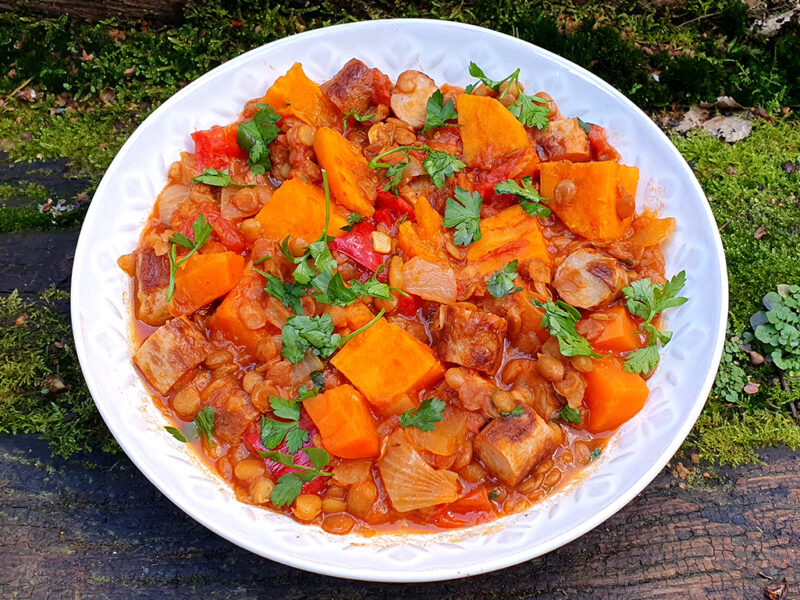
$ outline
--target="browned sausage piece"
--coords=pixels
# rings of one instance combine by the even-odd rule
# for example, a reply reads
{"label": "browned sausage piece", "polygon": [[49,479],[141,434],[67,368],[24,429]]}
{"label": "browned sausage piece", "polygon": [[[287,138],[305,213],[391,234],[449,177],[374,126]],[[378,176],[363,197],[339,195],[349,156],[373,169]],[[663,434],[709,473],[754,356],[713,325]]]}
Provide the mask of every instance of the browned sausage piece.
{"label": "browned sausage piece", "polygon": [[166,297],[168,292],[169,276],[169,262],[166,255],[157,256],[152,248],[146,247],[136,251],[135,275],[136,315],[138,319],[152,326],[162,326],[170,316],[167,307]]}
{"label": "browned sausage piece", "polygon": [[504,337],[507,327],[507,321],[503,318],[493,314],[470,308],[463,305],[441,305],[431,328],[434,349],[442,360],[492,374],[496,372],[501,363],[504,346]]}
{"label": "browned sausage piece", "polygon": [[560,297],[566,302],[578,308],[590,309],[608,304],[618,297],[623,287],[628,286],[628,275],[617,260],[598,250],[591,248],[579,248],[567,256],[556,272],[553,284]]}
{"label": "browned sausage piece", "polygon": [[238,443],[252,421],[256,419],[260,413],[254,408],[248,395],[234,376],[228,375],[211,383],[204,393],[207,398],[203,405],[215,407],[215,415],[213,435],[224,443],[231,444]]}
{"label": "browned sausage piece", "polygon": [[212,348],[201,332],[189,322],[178,317],[169,321],[150,335],[134,354],[133,360],[153,388],[165,395],[181,376],[205,360]]}
{"label": "browned sausage piece", "polygon": [[535,412],[527,407],[523,407],[523,414],[517,417],[511,416],[499,417],[491,421],[476,437],[473,444],[474,450],[489,470],[506,484],[513,486],[519,483],[536,465],[550,456],[562,438],[561,429],[556,425],[547,423]]}

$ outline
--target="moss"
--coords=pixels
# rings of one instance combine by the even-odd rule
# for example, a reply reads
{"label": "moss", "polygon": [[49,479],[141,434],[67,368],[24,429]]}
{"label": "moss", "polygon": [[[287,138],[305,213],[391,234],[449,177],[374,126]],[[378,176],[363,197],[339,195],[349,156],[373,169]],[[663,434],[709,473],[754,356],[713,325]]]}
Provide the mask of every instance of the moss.
{"label": "moss", "polygon": [[[65,293],[51,290],[40,296],[36,302],[22,299],[17,292],[0,299],[0,433],[39,433],[48,440],[54,453],[66,457],[78,452],[98,448],[113,450],[116,444],[103,423],[84,384],[73,346],[69,319],[57,311],[57,303],[65,301],[68,297]],[[62,382],[66,389],[59,392],[50,391],[58,386],[57,382]]]}
{"label": "moss", "polygon": [[733,413],[712,402],[707,406],[685,444],[696,449],[700,458],[714,464],[735,466],[753,462],[762,462],[756,453],[755,449],[779,445],[784,445],[794,450],[800,449],[800,428],[787,413],[779,413],[769,410],[759,409],[751,412]]}

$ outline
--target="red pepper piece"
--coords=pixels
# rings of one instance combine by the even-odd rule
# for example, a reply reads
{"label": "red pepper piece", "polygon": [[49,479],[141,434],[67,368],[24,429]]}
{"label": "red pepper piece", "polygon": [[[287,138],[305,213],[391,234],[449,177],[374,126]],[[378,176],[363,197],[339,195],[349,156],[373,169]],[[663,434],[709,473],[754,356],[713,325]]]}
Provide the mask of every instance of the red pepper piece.
{"label": "red pepper piece", "polygon": [[408,297],[401,295],[397,295],[397,309],[403,316],[412,317],[416,315],[420,305],[418,297],[409,293]]}
{"label": "red pepper piece", "polygon": [[246,159],[248,154],[237,145],[237,137],[238,123],[224,126],[215,126],[208,130],[198,131],[191,134],[195,144],[195,163],[198,169],[226,169],[233,158]]}
{"label": "red pepper piece", "polygon": [[608,142],[605,129],[597,125],[591,124],[589,126],[588,140],[590,145],[592,160],[599,161],[619,161],[621,157],[614,147]]}
{"label": "red pepper piece", "polygon": [[471,524],[486,522],[494,518],[495,510],[489,498],[485,486],[481,485],[452,503],[441,507],[434,513],[433,521],[437,526],[445,528],[453,528]]}
{"label": "red pepper piece", "polygon": [[204,215],[206,220],[213,229],[220,241],[228,250],[239,253],[243,252],[246,247],[246,241],[236,226],[230,221],[222,216],[218,208],[213,204],[209,202],[204,202],[192,211],[189,216],[176,228],[194,242],[193,224],[200,214]]}
{"label": "red pepper piece", "polygon": [[349,232],[329,242],[329,246],[332,250],[336,250],[346,255],[373,272],[380,267],[384,260],[383,256],[375,251],[372,242],[371,235],[374,230],[374,226],[365,220],[353,226]]}
{"label": "red pepper piece", "polygon": [[415,221],[415,213],[413,207],[408,203],[391,192],[385,191],[378,189],[375,207],[381,209],[386,209],[392,216],[395,220],[400,219],[403,215],[407,215],[407,220],[411,221]]}
{"label": "red pepper piece", "polygon": [[382,208],[377,210],[373,213],[372,218],[376,225],[381,222],[388,230],[393,232],[396,231],[395,222],[396,220],[389,210]]}
{"label": "red pepper piece", "polygon": [[[244,443],[250,452],[256,454],[260,451],[266,451],[260,440],[260,427],[255,423],[246,433],[244,437]],[[266,457],[265,462],[271,476],[276,481],[285,474],[303,472],[302,470],[286,466]],[[303,448],[313,447],[312,441],[317,432],[313,423],[306,413],[302,411],[299,423],[300,427],[309,432],[308,440],[303,444]],[[326,487],[328,482],[328,477],[318,476],[308,482],[304,483],[302,487],[302,493],[318,493]],[[293,455],[292,459],[295,464],[309,467],[313,466],[306,453],[301,449]],[[287,445],[285,440],[273,450],[286,454],[290,453]],[[325,472],[329,471],[330,467],[326,467]]]}

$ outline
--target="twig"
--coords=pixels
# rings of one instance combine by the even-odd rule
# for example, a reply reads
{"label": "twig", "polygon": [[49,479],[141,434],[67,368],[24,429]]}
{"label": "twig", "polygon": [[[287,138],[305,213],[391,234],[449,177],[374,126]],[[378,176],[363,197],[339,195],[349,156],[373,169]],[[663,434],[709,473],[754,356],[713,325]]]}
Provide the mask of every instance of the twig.
{"label": "twig", "polygon": [[11,98],[12,97],[21,90],[29,83],[32,81],[33,77],[30,77],[9,94],[7,94],[7,97]]}
{"label": "twig", "polygon": [[[784,371],[779,369],[778,372],[778,377],[782,387],[785,392],[790,393],[790,388],[786,380]],[[798,418],[798,413],[797,408],[793,400],[788,403],[793,417],[797,422]]]}
{"label": "twig", "polygon": [[677,27],[682,27],[685,25],[704,19],[710,17],[716,16],[720,14],[720,12],[716,12],[714,13],[710,13],[699,16],[684,22],[677,25]]}

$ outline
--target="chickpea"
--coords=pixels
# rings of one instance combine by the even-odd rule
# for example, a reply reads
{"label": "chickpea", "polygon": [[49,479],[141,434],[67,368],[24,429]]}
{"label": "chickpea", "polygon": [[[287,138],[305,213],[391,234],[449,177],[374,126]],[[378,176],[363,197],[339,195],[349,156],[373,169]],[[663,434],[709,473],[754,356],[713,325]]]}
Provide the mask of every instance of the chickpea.
{"label": "chickpea", "polygon": [[251,243],[260,237],[261,233],[261,223],[255,219],[246,219],[240,223],[239,230],[245,240]]}
{"label": "chickpea", "polygon": [[269,501],[269,497],[275,485],[270,479],[264,478],[257,480],[251,484],[250,491],[252,497],[252,501],[257,504],[265,504]]}
{"label": "chickpea", "polygon": [[583,373],[587,373],[593,371],[594,364],[591,358],[587,356],[575,356],[570,359],[570,361],[573,367],[578,371]]}
{"label": "chickpea", "polygon": [[266,312],[263,306],[254,300],[246,300],[240,304],[237,310],[237,315],[241,321],[247,328],[252,330],[259,329],[265,326],[267,321],[267,317]]}
{"label": "chickpea", "polygon": [[533,492],[540,488],[544,479],[544,475],[535,475],[529,477],[518,486],[518,491],[523,494],[528,495]]}
{"label": "chickpea", "polygon": [[292,511],[297,518],[303,521],[310,521],[316,518],[320,513],[322,509],[322,501],[319,496],[312,494],[300,494],[296,500]]}
{"label": "chickpea", "polygon": [[494,405],[500,412],[509,413],[513,411],[517,403],[512,393],[507,391],[497,389],[492,395],[492,401]]}
{"label": "chickpea", "polygon": [[555,463],[551,458],[549,458],[539,464],[534,470],[534,474],[543,474],[547,472],[552,469]]}
{"label": "chickpea", "polygon": [[251,482],[265,475],[266,469],[264,462],[261,460],[253,458],[248,458],[238,462],[234,469],[235,476],[242,481]]}
{"label": "chickpea", "polygon": [[180,389],[173,397],[172,400],[172,406],[179,418],[185,421],[191,421],[196,417],[200,407],[201,400],[200,395],[194,387]]}
{"label": "chickpea", "polygon": [[326,514],[341,512],[345,511],[347,507],[347,503],[343,500],[334,498],[325,498],[322,502],[322,509]]}
{"label": "chickpea", "polygon": [[257,385],[264,381],[264,376],[260,373],[255,371],[251,371],[244,375],[242,382],[243,389],[249,394],[251,394]]}
{"label": "chickpea", "polygon": [[275,336],[268,336],[258,341],[256,348],[256,357],[260,363],[266,363],[278,355],[279,350],[279,346],[274,337]]}
{"label": "chickpea", "polygon": [[554,468],[546,474],[544,478],[543,485],[546,487],[552,488],[559,483],[562,477],[561,471],[555,468]]}
{"label": "chickpea", "polygon": [[346,492],[346,488],[335,485],[330,485],[327,489],[325,493],[326,498],[337,499],[339,500],[344,499]]}
{"label": "chickpea", "polygon": [[211,373],[213,379],[220,379],[228,375],[230,375],[238,371],[239,367],[233,363],[227,363],[212,370]]}
{"label": "chickpea", "polygon": [[222,350],[211,353],[205,360],[205,365],[211,370],[224,365],[233,361],[233,357],[232,353],[226,350]]}
{"label": "chickpea", "polygon": [[557,203],[564,203],[572,201],[576,194],[577,189],[574,183],[569,180],[563,180],[554,186],[554,198]]}
{"label": "chickpea", "polygon": [[635,211],[635,197],[626,190],[620,186],[615,208],[617,216],[621,219],[626,219],[632,216]]}
{"label": "chickpea", "polygon": [[457,470],[461,469],[470,463],[473,455],[473,445],[471,441],[468,440],[460,446],[453,463],[451,466],[452,469]]}
{"label": "chickpea", "polygon": [[373,482],[356,483],[349,489],[346,500],[349,512],[357,516],[363,517],[369,512],[378,497],[378,492],[376,487]]}
{"label": "chickpea", "polygon": [[344,514],[330,515],[323,520],[322,527],[327,533],[342,535],[349,533],[355,524],[354,520],[351,516]]}
{"label": "chickpea", "polygon": [[561,361],[546,354],[539,353],[537,356],[537,362],[536,364],[538,373],[545,379],[552,382],[556,382],[561,381],[564,377],[565,368]]}
{"label": "chickpea", "polygon": [[257,213],[261,207],[261,203],[258,193],[251,188],[242,188],[231,197],[231,204],[242,213],[246,215],[251,215]]}
{"label": "chickpea", "polygon": [[460,476],[469,482],[474,483],[482,480],[485,476],[485,470],[478,462],[472,462],[459,471]]}
{"label": "chickpea", "polygon": [[573,446],[573,451],[575,459],[579,464],[584,465],[588,464],[591,460],[591,451],[586,443],[582,441],[576,441]]}
{"label": "chickpea", "polygon": [[271,406],[269,401],[269,397],[278,394],[277,390],[271,382],[267,381],[263,381],[255,385],[251,393],[251,401],[254,407],[261,412],[267,412],[271,410]]}
{"label": "chickpea", "polygon": [[303,124],[296,128],[296,137],[299,142],[305,146],[310,147],[313,145],[315,136],[315,129],[307,124]]}

